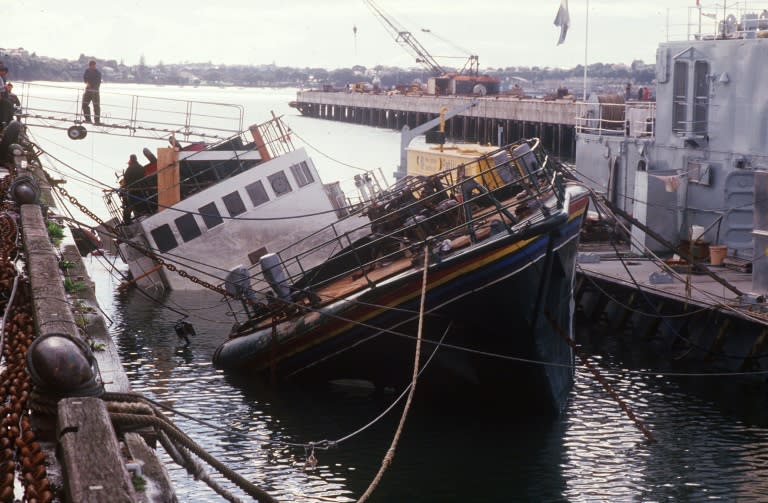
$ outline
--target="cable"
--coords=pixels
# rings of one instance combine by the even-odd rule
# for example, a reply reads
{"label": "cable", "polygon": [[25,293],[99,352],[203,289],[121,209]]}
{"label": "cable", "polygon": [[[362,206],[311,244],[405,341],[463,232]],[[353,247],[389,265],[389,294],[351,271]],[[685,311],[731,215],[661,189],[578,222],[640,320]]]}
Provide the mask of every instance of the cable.
{"label": "cable", "polygon": [[301,136],[292,130],[291,133],[312,149],[324,157],[343,166],[365,172],[369,171],[367,169],[352,165],[339,160],[330,156],[311,144],[311,143]]}

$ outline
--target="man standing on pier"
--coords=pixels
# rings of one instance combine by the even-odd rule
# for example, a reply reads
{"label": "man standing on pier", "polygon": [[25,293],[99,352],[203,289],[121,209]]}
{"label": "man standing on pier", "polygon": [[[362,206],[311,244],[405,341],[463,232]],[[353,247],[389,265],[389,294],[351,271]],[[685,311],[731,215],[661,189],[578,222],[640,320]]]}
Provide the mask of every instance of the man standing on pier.
{"label": "man standing on pier", "polygon": [[93,102],[93,107],[95,124],[100,124],[100,101],[99,90],[102,78],[100,72],[96,67],[96,61],[91,60],[83,76],[83,80],[86,85],[82,101],[82,109],[86,122],[91,123],[90,103]]}

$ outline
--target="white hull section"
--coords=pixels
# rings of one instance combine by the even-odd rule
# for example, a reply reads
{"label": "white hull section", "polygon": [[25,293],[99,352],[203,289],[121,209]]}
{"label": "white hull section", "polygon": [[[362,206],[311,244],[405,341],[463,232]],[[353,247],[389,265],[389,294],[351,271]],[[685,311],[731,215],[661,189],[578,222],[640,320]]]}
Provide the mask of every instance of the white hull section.
{"label": "white hull section", "polygon": [[[220,284],[231,270],[256,263],[263,253],[278,252],[303,237],[338,220],[337,211],[312,162],[303,149],[298,149],[266,162],[184,199],[172,207],[164,209],[137,222],[151,250],[168,262],[202,280],[215,285]],[[164,268],[159,268],[165,285],[174,290],[190,290],[204,287]],[[155,264],[139,253],[130,252],[125,256],[135,278],[153,268]],[[317,262],[327,259],[327,249]],[[336,206],[344,205],[344,201],[339,201]],[[356,218],[355,225],[360,225]]]}

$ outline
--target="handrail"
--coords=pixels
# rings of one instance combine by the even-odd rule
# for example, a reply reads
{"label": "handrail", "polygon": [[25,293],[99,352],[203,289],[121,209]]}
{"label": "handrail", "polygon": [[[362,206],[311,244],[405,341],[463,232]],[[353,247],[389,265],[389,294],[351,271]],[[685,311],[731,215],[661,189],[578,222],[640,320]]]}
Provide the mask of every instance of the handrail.
{"label": "handrail", "polygon": [[55,85],[32,82],[22,82],[17,92],[22,102],[22,119],[27,125],[65,130],[74,124],[86,124],[90,133],[106,133],[152,139],[167,139],[171,134],[187,140],[194,138],[207,140],[224,138],[242,130],[245,110],[242,105],[214,102],[198,101],[122,93],[109,90],[109,86],[103,86],[99,91],[101,106],[101,125],[91,126],[84,121],[81,104],[83,90],[81,85]]}
{"label": "handrail", "polygon": [[656,107],[656,102],[652,101],[630,101],[623,103],[579,103],[578,112],[575,122],[576,134],[588,134],[601,136],[648,137],[655,137]]}

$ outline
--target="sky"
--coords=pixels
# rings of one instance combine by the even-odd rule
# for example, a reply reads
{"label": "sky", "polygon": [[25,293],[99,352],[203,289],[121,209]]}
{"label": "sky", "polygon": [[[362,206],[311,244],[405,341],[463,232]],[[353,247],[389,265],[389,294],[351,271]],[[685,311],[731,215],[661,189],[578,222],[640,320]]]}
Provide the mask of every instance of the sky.
{"label": "sky", "polygon": [[[143,56],[145,64],[196,62],[254,65],[269,64],[292,67],[347,68],[355,65],[417,67],[414,57],[401,47],[364,0],[205,0],[151,0],[94,1],[76,5],[58,0],[25,0],[3,11],[2,47],[11,48],[21,47],[38,55],[75,60],[82,54],[100,59],[114,59],[129,65],[138,64]],[[560,31],[553,23],[561,0],[480,0],[462,1],[430,0],[374,0],[387,16],[421,43],[442,66],[462,67],[470,53],[478,56],[481,69],[520,66],[567,68],[586,63],[630,63],[635,60],[654,63],[656,46],[667,39],[686,35],[689,12],[696,0],[569,0],[570,26],[564,44],[557,46]]]}

